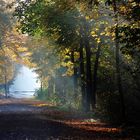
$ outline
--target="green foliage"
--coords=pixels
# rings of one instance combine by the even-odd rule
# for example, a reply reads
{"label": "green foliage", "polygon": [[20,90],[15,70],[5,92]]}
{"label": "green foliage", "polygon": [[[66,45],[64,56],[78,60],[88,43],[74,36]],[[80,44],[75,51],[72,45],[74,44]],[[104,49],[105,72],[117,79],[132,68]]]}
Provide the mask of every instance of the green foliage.
{"label": "green foliage", "polygon": [[44,90],[40,89],[36,91],[35,94],[35,95],[37,99],[46,101],[46,99],[49,100],[48,98],[49,98],[47,93],[47,89],[42,89]]}
{"label": "green foliage", "polygon": [[135,56],[136,53],[140,51],[139,49],[140,39],[139,40],[140,32],[140,28],[138,27],[133,27],[132,29],[132,26],[123,26],[125,27],[121,27],[119,28],[120,36],[120,43],[122,43],[122,47],[121,50],[123,53],[130,54],[132,57]]}

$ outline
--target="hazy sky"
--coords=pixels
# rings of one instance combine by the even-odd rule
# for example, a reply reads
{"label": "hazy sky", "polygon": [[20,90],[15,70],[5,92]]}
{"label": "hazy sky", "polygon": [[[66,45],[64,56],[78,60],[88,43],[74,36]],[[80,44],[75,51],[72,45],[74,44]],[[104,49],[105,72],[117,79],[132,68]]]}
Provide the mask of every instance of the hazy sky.
{"label": "hazy sky", "polygon": [[[17,94],[22,94],[22,92],[20,93],[20,91],[34,91],[40,87],[40,83],[38,82],[37,81],[37,74],[27,67],[24,66],[20,68],[19,72],[16,77],[14,83],[13,81],[13,85],[10,87],[10,91],[19,91],[19,93]],[[28,94],[35,94],[33,92],[31,93]],[[29,93],[25,93],[27,94]]]}

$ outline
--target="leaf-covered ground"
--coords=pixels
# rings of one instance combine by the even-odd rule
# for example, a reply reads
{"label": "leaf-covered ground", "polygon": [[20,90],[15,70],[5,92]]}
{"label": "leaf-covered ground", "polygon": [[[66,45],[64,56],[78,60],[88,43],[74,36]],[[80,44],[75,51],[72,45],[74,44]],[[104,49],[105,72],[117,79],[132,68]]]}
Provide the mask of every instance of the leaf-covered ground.
{"label": "leaf-covered ground", "polygon": [[[134,129],[133,127],[126,127],[124,128],[103,123],[98,120],[91,117],[88,117],[88,115],[79,112],[73,111],[63,111],[59,110],[51,105],[44,102],[31,100],[19,99],[1,99],[0,102],[0,140],[133,140],[138,139],[140,138],[138,134],[139,130],[139,127]],[[137,130],[137,132],[134,131]]]}

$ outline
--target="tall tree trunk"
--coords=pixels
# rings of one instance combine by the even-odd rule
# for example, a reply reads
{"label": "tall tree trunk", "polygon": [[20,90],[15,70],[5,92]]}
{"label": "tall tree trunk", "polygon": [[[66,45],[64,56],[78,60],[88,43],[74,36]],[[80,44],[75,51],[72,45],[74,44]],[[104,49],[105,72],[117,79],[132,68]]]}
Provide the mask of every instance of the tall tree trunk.
{"label": "tall tree trunk", "polygon": [[83,51],[84,47],[83,40],[83,31],[81,26],[80,31],[81,36],[80,41],[80,46],[79,50],[80,56],[80,71],[81,85],[82,99],[82,105],[83,111],[86,111],[86,101],[87,103],[86,98],[86,93],[85,80],[85,76],[84,61],[84,55]]}
{"label": "tall tree trunk", "polygon": [[[51,98],[55,96],[54,90],[54,86],[56,81],[56,78],[52,77],[51,78],[49,81],[48,90],[48,97]],[[56,90],[59,91],[59,89]]]}
{"label": "tall tree trunk", "polygon": [[7,79],[5,75],[5,87],[4,85],[5,93],[5,97],[7,98],[8,97],[7,88]]}
{"label": "tall tree trunk", "polygon": [[86,57],[86,99],[87,97],[86,111],[90,111],[91,97],[92,99],[91,93],[92,95],[92,80],[91,65],[91,48],[89,42],[89,27],[88,23],[85,23],[85,27],[86,31],[85,36],[85,43]]}
{"label": "tall tree trunk", "polygon": [[73,77],[74,93],[75,100],[76,98],[77,100],[77,95],[78,81],[78,72],[77,68],[75,64],[76,63],[74,55],[74,48],[71,52],[71,60],[74,66],[73,69],[74,74]]}
{"label": "tall tree trunk", "polygon": [[43,77],[41,76],[40,85],[40,89],[42,95],[43,93]]}
{"label": "tall tree trunk", "polygon": [[96,104],[96,98],[97,84],[97,75],[99,63],[99,60],[101,48],[101,44],[99,44],[98,47],[96,54],[96,57],[94,67],[93,79],[93,83],[94,87],[93,85],[92,98],[92,109],[94,109]]}
{"label": "tall tree trunk", "polygon": [[4,72],[4,77],[5,87],[4,85],[5,89],[5,93],[6,99],[8,97],[7,86],[7,72],[6,67],[5,65]]}
{"label": "tall tree trunk", "polygon": [[113,6],[115,17],[115,25],[116,23],[115,30],[115,41],[116,55],[115,53],[116,57],[116,73],[117,85],[120,97],[121,104],[122,120],[123,124],[126,120],[126,112],[124,100],[124,96],[123,92],[122,83],[120,69],[120,55],[119,57],[120,52],[119,39],[118,41],[119,36],[118,25],[118,18],[117,9],[116,2],[117,1],[113,0]]}

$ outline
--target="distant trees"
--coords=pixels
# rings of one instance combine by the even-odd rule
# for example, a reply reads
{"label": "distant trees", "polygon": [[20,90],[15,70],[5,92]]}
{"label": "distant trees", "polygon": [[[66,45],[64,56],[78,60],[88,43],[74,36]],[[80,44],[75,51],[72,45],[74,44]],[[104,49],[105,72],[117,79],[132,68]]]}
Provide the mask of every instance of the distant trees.
{"label": "distant trees", "polygon": [[1,76],[0,81],[1,81],[0,83],[6,85],[4,86],[5,92],[6,97],[8,93],[8,88],[7,81],[8,81],[10,76],[8,75],[9,71],[8,72],[7,65],[11,64],[10,63],[10,61],[6,55],[4,50],[3,47],[3,38],[5,34],[5,31],[8,30],[10,23],[8,16],[8,14],[6,12],[6,4],[5,2],[1,0],[0,3],[1,7],[0,8],[0,51],[1,55],[0,62],[1,60],[0,66],[0,70]]}
{"label": "distant trees", "polygon": [[[4,91],[6,96],[8,96],[9,90],[9,85],[8,85],[11,80],[13,80],[13,78],[15,74],[15,62],[21,62],[21,59],[19,58],[23,57],[21,55],[26,52],[27,49],[24,47],[23,46],[26,39],[17,32],[15,27],[13,26],[13,22],[16,22],[11,18],[12,16],[12,11],[13,11],[12,7],[9,7],[10,6],[10,3],[2,0],[0,0],[0,37],[0,76],[0,83],[1,87],[3,84],[4,88]],[[21,47],[22,45],[22,49]],[[11,5],[12,6],[13,4]]]}

